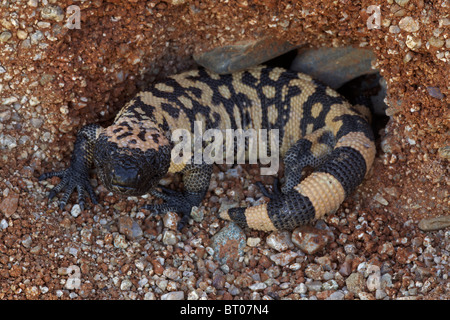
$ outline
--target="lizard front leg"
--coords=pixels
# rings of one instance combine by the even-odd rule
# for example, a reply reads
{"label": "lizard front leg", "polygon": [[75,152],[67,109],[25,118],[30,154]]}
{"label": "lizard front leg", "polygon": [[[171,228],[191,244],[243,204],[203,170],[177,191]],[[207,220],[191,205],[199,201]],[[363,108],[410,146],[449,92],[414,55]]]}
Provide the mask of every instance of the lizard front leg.
{"label": "lizard front leg", "polygon": [[178,229],[181,230],[187,222],[190,217],[191,210],[195,206],[199,206],[205,195],[209,187],[212,170],[212,165],[208,164],[187,164],[181,172],[183,174],[184,190],[180,192],[161,187],[160,186],[161,192],[155,189],[151,190],[151,194],[164,200],[164,204],[150,205],[143,206],[145,207],[143,208],[151,211],[156,214],[164,214],[169,211],[177,212],[182,218],[178,225]]}
{"label": "lizard front leg", "polygon": [[48,197],[50,202],[61,190],[65,189],[63,196],[60,200],[59,205],[61,211],[67,203],[70,196],[76,188],[78,193],[78,202],[81,209],[84,210],[85,198],[86,191],[94,204],[98,203],[94,192],[89,180],[89,170],[93,164],[94,152],[95,144],[99,136],[103,129],[98,124],[91,124],[84,127],[78,132],[73,151],[69,168],[61,171],[54,171],[42,174],[38,179],[41,181],[56,176],[62,179],[60,183],[51,190]]}

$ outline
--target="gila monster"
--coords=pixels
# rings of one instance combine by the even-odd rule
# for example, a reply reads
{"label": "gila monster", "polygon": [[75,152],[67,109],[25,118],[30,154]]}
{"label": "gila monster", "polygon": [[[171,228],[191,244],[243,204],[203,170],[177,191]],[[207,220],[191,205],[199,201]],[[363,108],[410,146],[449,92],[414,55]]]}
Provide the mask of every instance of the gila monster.
{"label": "gila monster", "polygon": [[[360,106],[353,106],[336,92],[307,75],[280,68],[260,66],[232,74],[220,75],[204,69],[194,70],[171,76],[152,84],[148,89],[139,93],[121,109],[111,126],[103,128],[96,124],[86,125],[78,132],[69,168],[62,171],[50,172],[40,175],[39,180],[57,176],[63,180],[48,193],[50,200],[64,188],[66,189],[60,201],[60,209],[65,206],[72,192],[77,188],[79,205],[84,210],[86,192],[94,204],[98,202],[88,178],[89,170],[94,165],[102,182],[111,191],[126,195],[141,195],[149,193],[164,200],[163,204],[149,205],[144,207],[158,214],[174,211],[183,216],[178,226],[182,228],[189,218],[192,207],[200,205],[209,187],[212,165],[204,163],[198,164],[187,163],[177,164],[171,161],[171,151],[174,146],[170,136],[173,130],[181,128],[194,132],[194,121],[202,121],[205,128],[232,129],[262,128],[279,130],[279,149],[285,165],[285,181],[282,187],[270,193],[262,187],[263,194],[269,197],[270,201],[264,204],[247,208],[233,208],[219,213],[221,218],[235,221],[240,226],[264,231],[279,230],[289,230],[335,211],[349,194],[360,184],[372,165],[375,154],[374,137],[369,124],[367,110]],[[185,189],[181,192],[158,186],[159,182],[167,172],[178,172],[182,174]],[[302,171],[307,165],[315,169],[308,177],[302,177]]]}

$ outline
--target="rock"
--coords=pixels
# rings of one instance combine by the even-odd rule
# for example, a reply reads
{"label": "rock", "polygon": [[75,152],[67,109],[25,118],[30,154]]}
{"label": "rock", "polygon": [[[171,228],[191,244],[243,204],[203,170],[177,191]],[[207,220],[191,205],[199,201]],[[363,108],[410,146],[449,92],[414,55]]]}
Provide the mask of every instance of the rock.
{"label": "rock", "polygon": [[16,34],[19,39],[21,40],[25,40],[27,38],[28,34],[26,31],[22,30],[18,30]]}
{"label": "rock", "polygon": [[295,49],[295,46],[288,42],[271,37],[264,37],[257,40],[240,42],[233,45],[219,47],[207,52],[194,54],[194,60],[199,64],[210,70],[220,74],[225,74],[240,71],[256,65],[260,64],[294,49]]}
{"label": "rock", "polygon": [[389,27],[389,32],[392,33],[396,34],[400,32],[402,30],[398,27],[399,26],[393,25]]}
{"label": "rock", "polygon": [[0,211],[4,214],[6,218],[8,218],[13,215],[16,211],[18,207],[19,197],[19,195],[13,192],[10,192],[10,193],[7,197],[3,199],[0,205]]}
{"label": "rock", "polygon": [[438,87],[427,87],[427,92],[428,90],[429,95],[437,99],[442,100],[444,97],[444,95],[443,95]]}
{"label": "rock", "polygon": [[51,20],[58,22],[61,22],[64,18],[64,11],[59,6],[55,5],[48,5],[41,9],[41,15],[42,19],[46,19]]}
{"label": "rock", "polygon": [[172,230],[176,230],[179,218],[178,214],[170,211],[166,213],[163,218],[163,222],[165,227]]}
{"label": "rock", "polygon": [[382,244],[378,247],[378,253],[383,254],[388,254],[386,255],[391,256],[395,253],[395,249],[392,243],[390,242],[386,242]]}
{"label": "rock", "polygon": [[375,297],[370,293],[364,292],[360,292],[358,295],[358,297],[362,300],[375,300]]}
{"label": "rock", "polygon": [[73,204],[71,211],[71,215],[76,218],[77,217],[79,216],[82,210],[81,209],[79,205],[80,204],[75,204],[74,206]]}
{"label": "rock", "polygon": [[438,154],[441,158],[445,159],[450,160],[450,146],[445,146],[438,149]]}
{"label": "rock", "polygon": [[345,280],[348,291],[349,291],[357,295],[358,294],[363,290],[365,285],[364,278],[362,274],[358,272],[354,272],[356,273],[349,274],[351,275]]}
{"label": "rock", "polygon": [[292,234],[292,242],[297,246],[304,252],[308,254],[313,254],[323,249],[331,239],[331,238],[327,231],[318,229],[310,226],[302,226],[295,229]]}
{"label": "rock", "polygon": [[368,290],[372,292],[377,290],[381,288],[381,275],[378,271],[378,273],[376,273],[369,275],[366,282],[367,288]]}
{"label": "rock", "polygon": [[383,290],[387,288],[391,288],[393,285],[392,280],[392,276],[388,273],[386,273],[381,276],[381,290]]}
{"label": "rock", "polygon": [[420,221],[418,226],[421,230],[426,231],[431,231],[443,229],[450,226],[450,215],[445,215],[447,216],[441,216],[430,218],[425,218]]}
{"label": "rock", "polygon": [[4,43],[8,41],[12,36],[12,33],[8,31],[2,31],[4,32],[0,33],[0,43]]}
{"label": "rock", "polygon": [[395,2],[399,5],[403,7],[404,6],[410,1],[408,0],[395,0]]}
{"label": "rock", "polygon": [[372,60],[375,60],[375,56],[371,50],[367,49],[359,49],[351,47],[341,47],[339,48],[330,48],[308,49],[301,51],[294,60],[291,66],[292,70],[303,72],[335,89],[340,87],[347,82],[362,75],[375,73],[378,71],[371,68]]}
{"label": "rock", "polygon": [[430,45],[434,47],[439,48],[443,47],[445,43],[443,39],[442,38],[432,37],[428,40],[428,41]]}
{"label": "rock", "polygon": [[150,261],[153,267],[154,272],[158,275],[162,275],[164,271],[164,268],[160,261],[157,260],[159,259],[153,259]]}
{"label": "rock", "polygon": [[161,296],[161,300],[184,300],[184,292],[182,291],[175,291],[171,292],[164,294]]}
{"label": "rock", "polygon": [[275,264],[281,266],[285,266],[287,265],[295,259],[298,255],[296,252],[290,251],[285,251],[287,252],[282,252],[277,254],[271,255],[270,258]]}
{"label": "rock", "polygon": [[178,241],[178,240],[174,231],[168,230],[170,231],[165,231],[163,235],[163,239],[162,240],[165,245],[175,245]]}
{"label": "rock", "polygon": [[122,281],[120,285],[120,289],[123,291],[125,291],[130,290],[133,285],[131,281],[127,279],[126,279]]}
{"label": "rock", "polygon": [[318,281],[313,281],[309,282],[306,282],[306,287],[307,287],[309,291],[313,291],[320,292],[322,288],[322,282]]}
{"label": "rock", "polygon": [[305,269],[305,275],[309,278],[313,279],[314,280],[323,280],[324,271],[321,265],[315,264],[309,264]]}
{"label": "rock", "polygon": [[307,292],[307,288],[305,284],[304,283],[300,283],[297,287],[294,288],[293,293],[304,294]]}
{"label": "rock", "polygon": [[175,268],[168,268],[163,271],[163,275],[169,279],[176,281],[177,281],[181,280],[182,276],[182,272],[179,270]]}
{"label": "rock", "polygon": [[260,283],[256,283],[249,286],[249,289],[253,291],[261,291],[267,288],[267,285],[264,283],[258,282]]}
{"label": "rock", "polygon": [[290,238],[290,236],[289,232],[283,231],[279,232],[276,232],[272,233],[266,238],[266,242],[268,246],[278,251],[279,252],[281,252],[293,247],[293,244]]}
{"label": "rock", "polygon": [[0,134],[0,149],[8,148],[9,150],[13,149],[17,147],[17,140],[16,138],[9,135],[6,135]]}
{"label": "rock", "polygon": [[378,289],[377,289],[375,293],[375,298],[378,300],[384,299],[387,295],[387,294],[384,290]]}
{"label": "rock", "polygon": [[247,240],[247,245],[250,247],[254,247],[258,246],[261,241],[261,239],[259,238],[249,237]]}
{"label": "rock", "polygon": [[246,238],[245,234],[242,230],[236,223],[230,222],[214,236],[211,240],[211,246],[214,251],[214,259],[221,264],[226,264],[230,265],[240,257],[244,254],[243,250],[246,244]]}
{"label": "rock", "polygon": [[345,294],[341,291],[335,291],[337,292],[333,292],[326,300],[343,300],[345,296]]}
{"label": "rock", "polygon": [[412,50],[415,51],[419,49],[421,47],[422,43],[421,39],[419,37],[415,37],[410,35],[408,35],[405,42],[407,47]]}
{"label": "rock", "polygon": [[375,200],[379,203],[385,206],[386,206],[390,203],[379,193],[378,193],[372,198]]}
{"label": "rock", "polygon": [[121,216],[118,220],[118,224],[119,232],[127,237],[128,240],[135,240],[140,238],[143,234],[143,232],[141,228],[138,223],[128,216]]}
{"label": "rock", "polygon": [[91,245],[93,240],[93,237],[92,228],[90,228],[84,227],[80,232],[80,238],[82,243],[87,245]]}
{"label": "rock", "polygon": [[409,16],[406,16],[399,21],[399,25],[400,29],[401,29],[408,32],[415,32],[419,30],[420,28],[419,24],[416,20]]}
{"label": "rock", "polygon": [[128,244],[124,236],[120,234],[114,238],[114,247],[121,249],[124,249],[128,247]]}
{"label": "rock", "polygon": [[9,226],[8,221],[7,221],[4,219],[3,218],[0,222],[0,227],[1,229],[5,229]]}
{"label": "rock", "polygon": [[198,207],[194,206],[191,211],[191,218],[196,222],[202,222],[204,217],[205,213],[204,207]]}
{"label": "rock", "polygon": [[330,280],[324,283],[323,282],[322,289],[325,291],[329,290],[333,291],[338,289],[339,287],[339,286],[336,280]]}

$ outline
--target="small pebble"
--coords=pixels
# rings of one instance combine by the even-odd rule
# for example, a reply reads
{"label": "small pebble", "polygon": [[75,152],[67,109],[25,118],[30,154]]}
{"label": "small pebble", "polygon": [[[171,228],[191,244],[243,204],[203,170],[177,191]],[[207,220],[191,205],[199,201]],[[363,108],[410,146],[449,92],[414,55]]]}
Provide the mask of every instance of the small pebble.
{"label": "small pebble", "polygon": [[438,149],[438,154],[441,158],[445,159],[450,160],[450,146],[445,146]]}
{"label": "small pebble", "polygon": [[293,292],[296,293],[300,294],[304,294],[306,293],[308,289],[304,283],[300,283],[297,287],[294,288]]}
{"label": "small pebble", "polygon": [[2,31],[4,32],[0,33],[0,43],[4,43],[8,41],[12,36],[12,33],[8,31]]}
{"label": "small pebble", "polygon": [[398,26],[394,25],[393,25],[389,27],[389,31],[390,33],[394,33],[395,34],[400,32],[401,30]]}
{"label": "small pebble", "polygon": [[443,95],[438,87],[427,87],[427,92],[428,90],[429,95],[437,99],[442,100],[444,97],[444,95]]}
{"label": "small pebble", "polygon": [[259,245],[261,241],[261,240],[262,239],[258,238],[249,237],[247,240],[247,245],[250,247],[255,247]]}
{"label": "small pebble", "polygon": [[314,280],[322,280],[323,278],[324,271],[321,265],[315,264],[309,264],[305,269],[305,275],[309,278],[313,279]]}
{"label": "small pebble", "polygon": [[358,292],[358,297],[362,300],[375,300],[375,297],[370,293],[364,292],[360,292],[359,294]]}
{"label": "small pebble", "polygon": [[419,30],[420,28],[419,24],[416,20],[409,16],[403,18],[399,21],[399,25],[400,29],[401,29],[408,32],[415,32]]}
{"label": "small pebble", "polygon": [[369,275],[366,282],[367,288],[370,292],[376,291],[376,290],[381,288],[381,277],[380,273],[376,273]]}
{"label": "small pebble", "polygon": [[271,234],[266,238],[266,242],[268,246],[278,251],[279,252],[281,252],[293,247],[292,241],[291,241],[289,232],[275,232]]}
{"label": "small pebble", "polygon": [[19,199],[19,194],[14,193],[16,192],[10,192],[9,195],[4,198],[0,204],[0,212],[4,214],[6,218],[8,218],[13,215],[16,211],[18,207]]}
{"label": "small pebble", "polygon": [[118,224],[119,232],[124,235],[125,235],[127,239],[131,240],[135,240],[141,238],[143,234],[143,232],[141,228],[137,222],[135,220],[128,216],[121,216],[118,220]]}
{"label": "small pebble", "polygon": [[221,264],[231,264],[239,258],[239,257],[245,255],[243,250],[246,244],[246,236],[242,229],[236,224],[230,221],[224,228],[222,228],[219,232],[215,234],[211,240],[211,246],[214,251],[214,259]]}
{"label": "small pebble", "polygon": [[357,294],[363,291],[365,285],[364,278],[362,274],[358,272],[357,272],[350,274],[350,275],[345,281],[347,288],[349,291],[355,293],[353,294]]}
{"label": "small pebble", "polygon": [[117,248],[123,249],[128,247],[128,244],[126,240],[124,235],[120,234],[118,234],[114,239],[114,246]]}
{"label": "small pebble", "polygon": [[431,37],[428,41],[429,42],[431,46],[438,48],[439,48],[443,47],[445,43],[443,39],[435,37]]}
{"label": "small pebble", "polygon": [[385,291],[380,289],[377,289],[375,293],[375,298],[378,300],[384,299],[387,295]]}
{"label": "small pebble", "polygon": [[0,228],[5,229],[9,226],[7,221],[4,219],[3,218],[0,222]]}
{"label": "small pebble", "polygon": [[126,279],[122,281],[120,285],[120,289],[123,291],[130,290],[133,285],[131,281],[127,279]]}
{"label": "small pebble", "polygon": [[328,300],[343,300],[345,296],[345,294],[341,291],[336,291],[332,293],[327,299]]}
{"label": "small pebble", "polygon": [[172,230],[176,230],[179,218],[178,214],[170,211],[166,213],[163,218],[163,222],[165,227]]}
{"label": "small pebble", "polygon": [[81,212],[81,208],[80,208],[79,204],[74,204],[72,207],[71,211],[71,215],[76,218],[77,217],[79,216]]}
{"label": "small pebble", "polygon": [[45,19],[53,20],[57,22],[61,22],[64,18],[64,11],[59,6],[55,5],[48,5],[44,7],[43,7],[41,11],[41,16],[44,20]]}
{"label": "small pebble", "polygon": [[17,33],[17,37],[21,40],[23,40],[27,38],[28,34],[26,31],[22,30],[18,30]]}
{"label": "small pebble", "polygon": [[425,231],[429,231],[440,230],[450,226],[450,215],[445,215],[447,216],[441,216],[430,218],[426,218],[421,220],[418,225],[421,230]]}
{"label": "small pebble", "polygon": [[320,230],[316,228],[309,226],[303,226],[295,229],[292,234],[292,242],[297,246],[304,252],[308,254],[313,254],[323,249],[328,243],[330,239],[327,234],[326,230]]}
{"label": "small pebble", "polygon": [[285,266],[287,265],[295,259],[298,255],[296,252],[292,251],[289,250],[289,251],[282,252],[277,254],[271,255],[270,258],[275,264],[281,266]]}
{"label": "small pebble", "polygon": [[422,43],[421,39],[420,38],[409,35],[408,35],[405,44],[406,42],[407,47],[414,51],[419,49],[421,47]]}
{"label": "small pebble", "polygon": [[170,231],[165,231],[163,235],[163,239],[162,240],[165,245],[175,245],[178,241],[178,240],[174,231]]}
{"label": "small pebble", "polygon": [[378,202],[383,205],[387,206],[390,203],[379,193],[378,193],[372,198]]}
{"label": "small pebble", "polygon": [[399,5],[403,7],[404,6],[410,1],[408,0],[395,0],[395,2]]}
{"label": "small pebble", "polygon": [[323,283],[322,288],[324,290],[331,290],[333,291],[338,289],[339,287],[338,282],[337,284],[336,280],[330,280]]}
{"label": "small pebble", "polygon": [[144,300],[156,300],[156,297],[154,293],[150,291],[148,292],[144,295]]}
{"label": "small pebble", "polygon": [[267,288],[267,285],[264,283],[258,282],[260,283],[256,283],[249,286],[249,289],[253,291],[259,291],[263,290]]}
{"label": "small pebble", "polygon": [[173,291],[175,292],[170,292],[162,295],[161,298],[161,300],[184,300],[184,292],[182,291]]}
{"label": "small pebble", "polygon": [[306,287],[307,287],[309,291],[313,291],[320,292],[322,289],[322,282],[315,280],[316,281],[306,282]]}

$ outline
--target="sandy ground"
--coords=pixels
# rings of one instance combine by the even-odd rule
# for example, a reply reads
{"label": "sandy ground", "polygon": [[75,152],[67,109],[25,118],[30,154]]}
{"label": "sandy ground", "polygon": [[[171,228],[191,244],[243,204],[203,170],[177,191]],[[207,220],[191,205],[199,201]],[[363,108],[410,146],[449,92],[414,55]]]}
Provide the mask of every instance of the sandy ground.
{"label": "sandy ground", "polygon": [[[0,299],[398,299],[449,299],[449,268],[450,230],[424,231],[417,226],[420,220],[449,214],[449,101],[449,1],[337,1],[319,4],[315,1],[233,1],[46,1],[31,0],[8,2],[0,7],[0,262]],[[83,125],[95,122],[106,124],[129,98],[156,78],[195,67],[192,56],[220,46],[264,37],[274,36],[297,45],[334,47],[348,45],[372,49],[377,58],[375,66],[386,80],[389,123],[380,132],[377,157],[368,178],[337,212],[319,223],[319,228],[332,234],[332,241],[326,242],[316,253],[305,253],[292,243],[290,233],[267,234],[253,231],[243,233],[245,245],[233,263],[222,263],[215,259],[211,239],[226,224],[217,218],[217,210],[229,201],[240,201],[247,205],[261,196],[252,184],[259,179],[256,167],[216,168],[210,190],[201,209],[201,214],[179,233],[169,218],[149,217],[138,208],[154,199],[148,197],[124,199],[111,194],[92,177],[100,204],[78,213],[75,194],[62,213],[54,202],[47,204],[46,195],[58,178],[39,183],[36,177],[45,171],[67,168],[76,133]],[[69,17],[66,10],[71,4],[80,7],[80,30],[63,27]],[[372,4],[380,14],[379,24],[369,8]],[[176,188],[179,180],[175,177],[167,182]],[[271,184],[271,177],[262,181]],[[139,230],[135,238],[132,230]]]}

